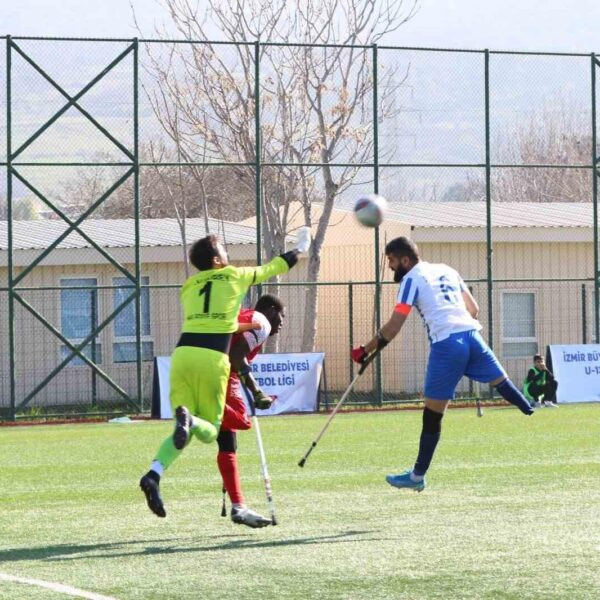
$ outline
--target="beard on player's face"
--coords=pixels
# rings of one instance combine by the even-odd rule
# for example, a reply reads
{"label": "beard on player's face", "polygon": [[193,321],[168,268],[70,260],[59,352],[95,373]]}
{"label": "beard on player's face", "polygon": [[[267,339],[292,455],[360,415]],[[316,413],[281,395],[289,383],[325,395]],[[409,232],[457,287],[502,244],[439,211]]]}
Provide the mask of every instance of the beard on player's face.
{"label": "beard on player's face", "polygon": [[398,262],[395,268],[393,269],[394,273],[394,282],[396,283],[400,283],[403,278],[408,272],[410,269],[410,267],[404,267],[398,260]]}
{"label": "beard on player's face", "polygon": [[408,271],[399,265],[394,271],[394,276],[393,278],[395,283],[400,283],[404,276]]}
{"label": "beard on player's face", "polygon": [[388,255],[388,265],[394,274],[393,279],[395,283],[400,283],[403,277],[407,274],[411,267],[409,264],[405,268],[401,263],[401,259],[394,255]]}

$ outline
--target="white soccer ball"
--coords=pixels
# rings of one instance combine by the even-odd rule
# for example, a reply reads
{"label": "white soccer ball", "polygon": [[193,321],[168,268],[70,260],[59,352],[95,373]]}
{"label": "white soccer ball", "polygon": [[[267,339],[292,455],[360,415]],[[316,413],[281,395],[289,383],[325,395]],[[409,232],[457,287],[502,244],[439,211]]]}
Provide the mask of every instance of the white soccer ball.
{"label": "white soccer ball", "polygon": [[387,201],[383,196],[376,194],[368,194],[357,199],[354,207],[354,211],[356,218],[363,226],[370,227],[378,227],[383,221],[387,207]]}

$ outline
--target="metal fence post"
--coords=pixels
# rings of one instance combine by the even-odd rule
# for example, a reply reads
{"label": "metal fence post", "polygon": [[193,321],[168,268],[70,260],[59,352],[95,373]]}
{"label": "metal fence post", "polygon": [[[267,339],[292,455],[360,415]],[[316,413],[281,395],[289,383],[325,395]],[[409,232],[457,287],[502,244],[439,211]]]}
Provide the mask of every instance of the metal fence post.
{"label": "metal fence post", "polygon": [[[260,112],[260,41],[256,41],[254,45],[255,69],[254,73],[255,79],[254,93],[255,123],[255,176],[256,230],[256,240],[257,246],[256,253],[257,265],[262,264],[262,246],[261,242],[262,234],[262,208],[261,197],[262,193],[261,178],[261,135]],[[260,295],[260,285],[258,294]]]}
{"label": "metal fence post", "polygon": [[140,181],[139,146],[139,75],[138,71],[139,61],[139,42],[137,36],[133,41],[133,157],[134,199],[135,257],[135,291],[136,295],[135,304],[136,332],[136,382],[137,386],[138,410],[143,411],[142,357],[142,351],[141,332],[142,328],[141,309],[141,283],[142,279],[141,270],[140,243]]}
{"label": "metal fence post", "polygon": [[[353,284],[351,281],[348,285],[348,299],[349,315],[348,322],[349,344],[351,350],[354,345],[353,315],[354,311],[353,302]],[[350,355],[349,362],[349,376],[348,381],[351,382],[353,378],[353,361]]]}
{"label": "metal fence post", "polygon": [[[494,344],[494,317],[493,312],[494,308],[493,295],[493,258],[492,235],[492,209],[491,186],[491,162],[490,139],[490,99],[489,76],[489,50],[485,49],[484,60],[485,110],[485,170],[486,192],[486,242],[487,258],[486,262],[487,278],[487,296],[488,324],[488,344],[493,350]],[[490,397],[493,397],[493,389],[490,385],[489,390]]]}
{"label": "metal fence post", "polygon": [[6,183],[7,189],[7,227],[8,257],[7,261],[8,271],[8,332],[9,356],[10,420],[16,420],[15,350],[14,278],[13,267],[13,232],[12,209],[12,113],[11,106],[12,102],[11,77],[12,73],[11,50],[12,41],[10,34],[6,38],[6,141],[7,179]]}
{"label": "metal fence post", "polygon": [[490,101],[489,78],[489,51],[487,48],[485,51],[485,167],[486,171],[485,175],[486,185],[486,243],[487,259],[486,263],[487,275],[487,292],[488,296],[487,300],[488,316],[488,345],[493,349],[494,342],[493,317],[493,258],[492,235],[492,209],[491,186],[491,161],[490,138]]}
{"label": "metal fence post", "polygon": [[[379,192],[379,149],[378,126],[378,65],[377,44],[373,44],[372,48],[373,88],[373,147],[374,191],[377,195]],[[379,331],[381,327],[381,276],[379,263],[380,237],[379,227],[375,227],[374,239],[375,275],[375,321],[376,331]],[[381,406],[383,402],[382,375],[382,366],[380,354],[375,359],[376,383],[376,400],[378,405]]]}
{"label": "metal fence post", "polygon": [[[474,380],[470,378],[468,378],[468,391],[469,399],[472,399],[474,396]],[[469,285],[468,288],[469,291],[473,296],[474,290],[473,286]]]}
{"label": "metal fence post", "polygon": [[592,132],[592,191],[593,213],[593,241],[594,247],[593,251],[594,261],[594,319],[595,343],[600,343],[600,305],[599,300],[600,280],[599,250],[598,246],[599,242],[598,229],[598,195],[597,138],[596,89],[596,70],[598,63],[595,53],[591,53],[591,100]]}
{"label": "metal fence post", "polygon": [[582,343],[587,345],[587,306],[586,289],[586,285],[582,283],[581,288],[581,300],[582,322]]}
{"label": "metal fence post", "polygon": [[[90,329],[92,332],[96,330],[98,317],[97,312],[97,290],[90,289]],[[97,402],[97,375],[96,371],[92,369],[91,372],[91,380],[92,406],[96,408]],[[94,336],[91,341],[90,349],[90,355],[91,361],[95,364],[97,364],[97,359],[96,346],[97,338]]]}

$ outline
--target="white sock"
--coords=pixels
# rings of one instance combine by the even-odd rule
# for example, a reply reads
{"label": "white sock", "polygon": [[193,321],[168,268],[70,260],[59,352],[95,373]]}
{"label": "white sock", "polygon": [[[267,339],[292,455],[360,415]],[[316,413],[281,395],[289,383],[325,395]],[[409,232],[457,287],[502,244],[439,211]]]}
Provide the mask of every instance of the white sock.
{"label": "white sock", "polygon": [[232,504],[232,508],[236,510],[241,510],[245,508],[245,504],[244,504],[234,503],[236,504]]}
{"label": "white sock", "polygon": [[151,465],[150,470],[154,471],[155,472],[160,476],[162,476],[164,471],[164,467],[163,466],[159,461],[155,460],[154,460]]}
{"label": "white sock", "polygon": [[424,476],[422,475],[417,475],[412,471],[411,470],[410,477],[411,481],[416,482],[422,482],[424,478]]}

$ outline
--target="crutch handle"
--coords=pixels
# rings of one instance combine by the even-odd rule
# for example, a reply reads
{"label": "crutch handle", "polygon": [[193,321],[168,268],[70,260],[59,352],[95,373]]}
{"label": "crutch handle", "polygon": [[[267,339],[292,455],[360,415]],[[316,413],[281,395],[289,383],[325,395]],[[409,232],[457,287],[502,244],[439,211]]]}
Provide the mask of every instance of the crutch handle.
{"label": "crutch handle", "polygon": [[366,357],[366,359],[362,362],[358,372],[359,375],[362,375],[365,370],[378,355],[380,351],[381,350],[377,349],[374,351]]}

